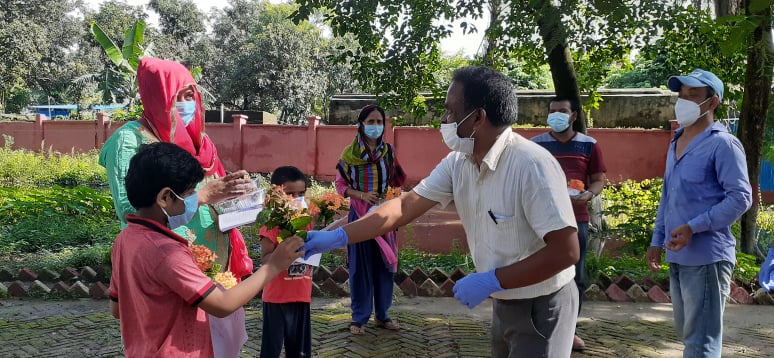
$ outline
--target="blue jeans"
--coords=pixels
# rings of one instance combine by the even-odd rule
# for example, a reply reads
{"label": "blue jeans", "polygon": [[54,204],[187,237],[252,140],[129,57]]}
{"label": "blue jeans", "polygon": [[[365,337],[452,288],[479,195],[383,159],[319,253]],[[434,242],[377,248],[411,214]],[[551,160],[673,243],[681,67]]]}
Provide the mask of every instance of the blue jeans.
{"label": "blue jeans", "polygon": [[734,264],[725,260],[711,264],[699,266],[689,266],[670,263],[670,293],[673,306],[675,325],[677,336],[685,343],[683,358],[704,357],[721,357],[722,347],[723,315],[726,301],[730,291],[730,282],[733,271]]}

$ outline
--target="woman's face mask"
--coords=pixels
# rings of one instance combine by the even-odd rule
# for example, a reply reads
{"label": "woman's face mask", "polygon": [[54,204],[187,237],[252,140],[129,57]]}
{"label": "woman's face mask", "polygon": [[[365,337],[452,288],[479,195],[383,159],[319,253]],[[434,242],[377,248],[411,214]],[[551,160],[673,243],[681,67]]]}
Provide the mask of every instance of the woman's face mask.
{"label": "woman's face mask", "polygon": [[383,125],[364,125],[364,132],[367,137],[371,139],[379,139],[383,133],[384,127]]}
{"label": "woman's face mask", "polygon": [[189,223],[193,218],[198,210],[198,192],[193,193],[184,199],[182,198],[172,191],[173,195],[184,202],[185,205],[185,209],[183,213],[178,215],[174,215],[170,216],[162,207],[162,210],[168,218],[168,228],[173,229],[183,226]]}
{"label": "woman's face mask", "polygon": [[460,122],[447,123],[441,124],[440,130],[444,142],[451,150],[467,154],[472,154],[473,152],[475,140],[471,137],[475,134],[475,130],[469,138],[461,138],[457,133],[458,127],[474,113],[479,109],[476,109],[468,114]]}
{"label": "woman's face mask", "polygon": [[196,110],[196,101],[180,101],[176,103],[176,108],[185,126],[187,126],[193,120]]}

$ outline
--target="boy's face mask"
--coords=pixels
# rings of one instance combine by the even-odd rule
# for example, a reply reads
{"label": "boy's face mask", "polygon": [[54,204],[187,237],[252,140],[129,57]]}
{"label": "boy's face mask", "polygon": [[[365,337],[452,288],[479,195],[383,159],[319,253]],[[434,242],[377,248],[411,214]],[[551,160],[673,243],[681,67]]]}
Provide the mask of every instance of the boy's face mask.
{"label": "boy's face mask", "polygon": [[172,191],[171,191],[173,195],[185,203],[185,209],[182,214],[170,216],[162,207],[162,210],[168,218],[168,223],[167,225],[169,229],[174,229],[185,225],[191,221],[195,215],[198,210],[198,192],[194,192],[186,198],[182,198]]}

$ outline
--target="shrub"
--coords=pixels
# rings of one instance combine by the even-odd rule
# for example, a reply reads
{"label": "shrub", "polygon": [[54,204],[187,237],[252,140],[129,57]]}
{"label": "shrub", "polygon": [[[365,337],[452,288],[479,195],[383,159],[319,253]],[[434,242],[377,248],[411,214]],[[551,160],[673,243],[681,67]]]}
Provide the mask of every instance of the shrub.
{"label": "shrub", "polygon": [[4,251],[19,252],[35,252],[39,250],[57,251],[67,247],[112,242],[120,229],[120,225],[115,215],[111,198],[106,190],[97,191],[86,187],[64,188],[55,186],[51,188],[0,188],[0,229],[0,245],[4,246]]}
{"label": "shrub", "polygon": [[603,191],[604,204],[604,212],[609,228],[609,233],[621,239],[631,242],[627,247],[632,254],[641,254],[645,252],[650,243],[661,193],[662,180],[657,178],[644,180],[640,182],[629,180],[617,185],[607,185]]}
{"label": "shrub", "polygon": [[57,185],[69,187],[74,187],[79,185],[94,186],[106,186],[107,182],[105,170],[98,163],[98,154],[95,150],[85,154],[74,153],[62,154],[51,151],[44,153],[38,153],[26,150],[11,150],[13,140],[8,136],[4,136],[5,146],[0,149],[0,187],[28,187]]}
{"label": "shrub", "polygon": [[0,253],[0,258],[3,263],[2,267],[12,272],[15,272],[23,268],[29,268],[36,272],[45,269],[50,269],[58,273],[66,267],[71,267],[79,269],[85,266],[95,267],[103,265],[110,266],[110,254],[112,247],[112,242],[110,243],[102,243],[86,246],[74,246],[55,251],[51,250],[41,250],[34,253],[18,254],[10,255],[6,252]]}

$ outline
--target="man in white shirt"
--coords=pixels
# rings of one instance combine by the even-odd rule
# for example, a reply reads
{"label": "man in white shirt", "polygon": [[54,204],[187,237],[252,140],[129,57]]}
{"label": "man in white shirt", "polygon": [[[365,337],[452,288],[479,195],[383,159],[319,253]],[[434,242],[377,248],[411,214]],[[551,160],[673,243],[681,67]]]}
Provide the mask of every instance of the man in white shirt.
{"label": "man in white shirt", "polygon": [[469,66],[456,70],[447,93],[441,131],[445,142],[452,150],[423,181],[410,192],[386,203],[372,213],[339,229],[328,232],[310,232],[304,250],[309,255],[365,240],[409,223],[437,204],[445,206],[454,201],[465,230],[468,243],[477,271],[456,282],[454,289],[456,299],[472,309],[489,297],[493,298],[492,357],[570,357],[578,305],[578,292],[574,282],[574,265],[579,257],[576,222],[566,187],[566,179],[560,166],[551,154],[538,145],[512,131],[511,126],[517,119],[517,98],[509,78],[489,68]]}

